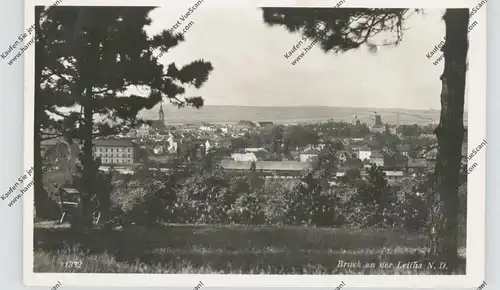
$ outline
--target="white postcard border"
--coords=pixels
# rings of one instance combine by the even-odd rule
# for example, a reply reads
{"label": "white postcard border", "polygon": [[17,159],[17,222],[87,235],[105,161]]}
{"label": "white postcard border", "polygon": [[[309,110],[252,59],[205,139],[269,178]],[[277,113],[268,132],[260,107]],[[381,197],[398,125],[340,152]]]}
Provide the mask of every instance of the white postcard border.
{"label": "white postcard border", "polygon": [[[203,281],[205,287],[263,287],[267,286],[282,287],[337,287],[343,280],[347,287],[362,287],[461,288],[478,287],[484,279],[485,267],[485,153],[483,149],[473,160],[479,165],[468,177],[466,275],[309,275],[305,277],[300,275],[253,275],[181,274],[99,274],[77,273],[33,273],[33,191],[32,187],[23,197],[23,272],[24,284],[28,286],[52,286],[59,280],[66,286],[107,286],[192,287],[199,281]],[[486,14],[487,6],[483,6],[473,17],[479,23],[470,34],[468,85],[470,94],[468,112],[468,144],[469,152],[486,138]],[[24,103],[25,112],[24,119],[24,169],[30,168],[33,164],[34,84],[34,45],[24,55],[25,62]],[[408,0],[403,2],[396,0],[347,0],[342,7],[400,7],[429,8],[474,7],[481,1],[471,0]],[[262,0],[258,1],[244,0],[211,0],[204,2],[204,6],[221,6],[225,7],[238,6],[318,6],[333,7],[338,0],[295,1],[289,0]],[[117,6],[145,6],[186,5],[186,1],[164,0],[63,0],[60,5]],[[35,5],[53,5],[53,0],[25,0],[25,29],[33,24]]]}

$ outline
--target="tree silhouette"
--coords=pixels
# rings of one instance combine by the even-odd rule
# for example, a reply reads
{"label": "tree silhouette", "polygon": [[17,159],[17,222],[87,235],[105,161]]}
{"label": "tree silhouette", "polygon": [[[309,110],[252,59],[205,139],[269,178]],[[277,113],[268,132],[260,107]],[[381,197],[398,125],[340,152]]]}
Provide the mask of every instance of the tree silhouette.
{"label": "tree silhouette", "polygon": [[[179,98],[185,91],[184,85],[191,85],[198,88],[204,84],[213,68],[209,62],[197,60],[181,68],[172,63],[165,68],[152,52],[158,50],[165,53],[185,39],[181,34],[173,35],[166,30],[150,38],[143,29],[152,22],[148,15],[155,7],[112,7],[58,6],[46,10],[46,18],[37,20],[36,35],[40,37],[36,44],[40,54],[36,56],[39,62],[38,73],[51,75],[48,80],[39,83],[38,93],[35,97],[35,107],[43,110],[50,106],[54,114],[61,116],[67,130],[76,138],[84,140],[82,164],[86,164],[83,169],[84,191],[88,197],[94,190],[93,186],[95,177],[90,165],[93,161],[93,147],[92,140],[96,137],[122,133],[147,122],[137,117],[138,112],[143,109],[151,109],[164,98],[178,106],[193,106],[200,109],[204,100],[200,97]],[[65,115],[55,109],[61,105],[47,98],[40,92],[49,87],[48,82],[55,79],[58,90],[61,99],[71,106],[76,105],[80,107]],[[140,87],[150,95],[145,97],[129,93],[132,88]],[[44,116],[40,111],[40,117],[37,121],[43,120]],[[40,128],[40,124],[35,124],[35,128]],[[102,118],[94,119],[95,114]]]}
{"label": "tree silhouette", "polygon": [[384,173],[381,167],[372,164],[372,166],[366,171],[367,175],[367,182],[362,188],[359,195],[360,199],[364,205],[371,209],[370,216],[368,219],[368,225],[377,225],[384,222],[384,211],[389,208],[390,204],[390,200],[388,188],[388,184]]}
{"label": "tree silhouette", "polygon": [[[439,151],[437,169],[438,178],[437,185],[438,190],[434,213],[436,221],[431,232],[432,243],[430,252],[437,258],[448,263],[448,271],[452,273],[456,269],[458,261],[457,243],[458,187],[460,170],[461,150],[464,132],[463,121],[465,81],[467,62],[469,9],[447,9],[443,17],[446,28],[446,36],[445,43],[442,48],[445,62],[445,67],[440,79],[442,83],[441,102],[441,114],[440,123],[436,129]],[[271,26],[276,25],[284,26],[289,32],[300,32],[305,36],[319,42],[323,51],[337,53],[359,48],[363,45],[367,46],[370,51],[375,52],[379,46],[387,46],[396,45],[402,40],[405,20],[420,9],[393,9],[347,8],[338,9],[330,8],[263,8],[263,21]],[[394,38],[375,42],[374,37],[382,32],[393,32]]]}

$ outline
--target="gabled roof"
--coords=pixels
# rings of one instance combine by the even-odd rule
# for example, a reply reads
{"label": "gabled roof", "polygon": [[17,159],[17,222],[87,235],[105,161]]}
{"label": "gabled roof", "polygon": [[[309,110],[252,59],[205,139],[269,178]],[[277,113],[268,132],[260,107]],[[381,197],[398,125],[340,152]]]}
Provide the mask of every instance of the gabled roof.
{"label": "gabled roof", "polygon": [[300,153],[303,154],[319,154],[320,152],[319,150],[311,148],[308,148],[304,150]]}

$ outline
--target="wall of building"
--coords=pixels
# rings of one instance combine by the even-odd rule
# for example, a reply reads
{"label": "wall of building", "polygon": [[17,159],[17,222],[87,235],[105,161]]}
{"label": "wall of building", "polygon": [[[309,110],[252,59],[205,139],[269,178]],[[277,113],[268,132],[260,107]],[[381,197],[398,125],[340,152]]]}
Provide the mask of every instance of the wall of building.
{"label": "wall of building", "polygon": [[364,151],[360,150],[358,154],[358,158],[362,160],[362,161],[366,159],[370,159],[371,155],[371,150],[369,151]]}
{"label": "wall of building", "polygon": [[317,154],[300,154],[300,159],[299,157],[300,162],[312,162],[317,160],[318,156]]}
{"label": "wall of building", "polygon": [[369,161],[372,163],[373,163],[378,166],[384,166],[384,159],[382,158],[373,158]]}
{"label": "wall of building", "polygon": [[96,146],[94,149],[94,157],[101,157],[102,164],[130,164],[130,165],[134,163],[135,152],[134,147],[130,146]]}

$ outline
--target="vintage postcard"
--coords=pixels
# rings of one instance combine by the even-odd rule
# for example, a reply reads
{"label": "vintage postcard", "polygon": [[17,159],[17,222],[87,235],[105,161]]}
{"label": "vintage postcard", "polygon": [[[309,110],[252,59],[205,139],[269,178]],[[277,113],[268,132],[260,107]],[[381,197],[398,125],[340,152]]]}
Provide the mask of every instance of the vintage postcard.
{"label": "vintage postcard", "polygon": [[25,32],[1,53],[7,65],[25,58],[25,173],[1,196],[8,207],[24,207],[24,284],[55,287],[75,286],[208,287],[322,287],[475,288],[484,286],[485,230],[486,74],[486,1],[405,1],[381,0],[284,1],[26,0]]}

